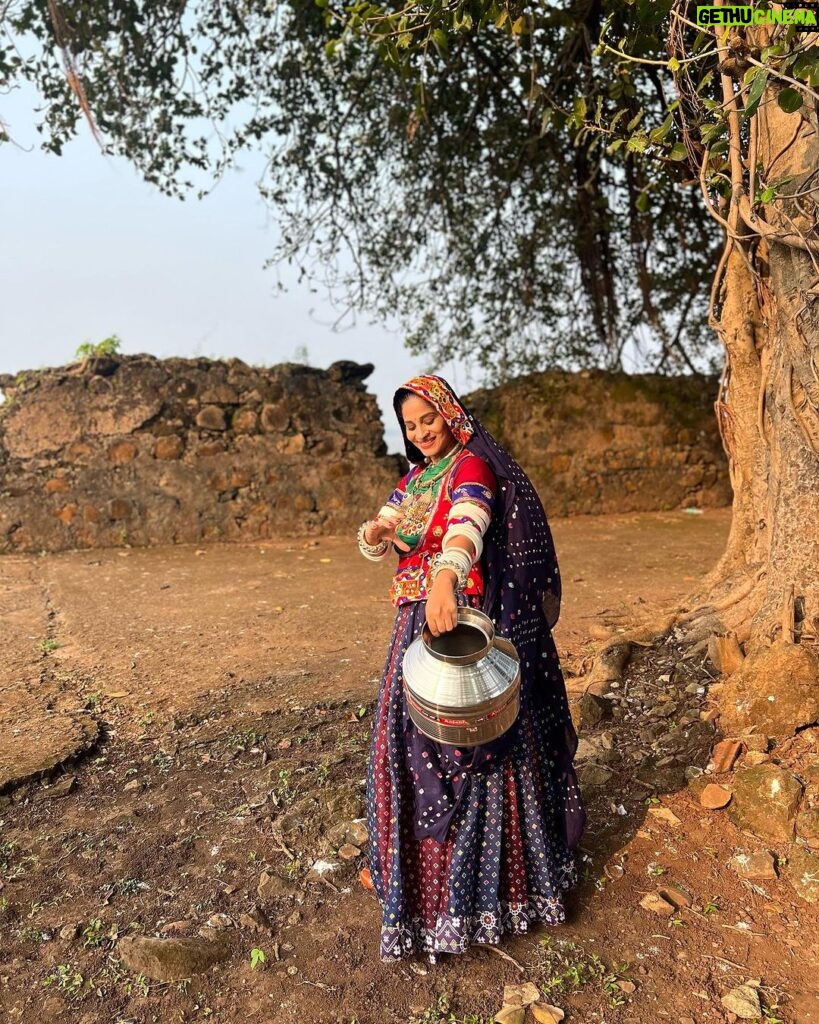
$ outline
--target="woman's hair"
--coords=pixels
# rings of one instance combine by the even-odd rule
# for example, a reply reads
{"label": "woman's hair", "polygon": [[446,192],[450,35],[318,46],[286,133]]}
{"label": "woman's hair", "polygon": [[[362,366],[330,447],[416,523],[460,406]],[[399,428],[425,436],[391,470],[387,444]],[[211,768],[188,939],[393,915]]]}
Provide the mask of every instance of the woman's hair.
{"label": "woman's hair", "polygon": [[400,388],[395,394],[394,399],[395,405],[400,408],[406,400],[413,397],[417,397],[414,392],[407,388]]}

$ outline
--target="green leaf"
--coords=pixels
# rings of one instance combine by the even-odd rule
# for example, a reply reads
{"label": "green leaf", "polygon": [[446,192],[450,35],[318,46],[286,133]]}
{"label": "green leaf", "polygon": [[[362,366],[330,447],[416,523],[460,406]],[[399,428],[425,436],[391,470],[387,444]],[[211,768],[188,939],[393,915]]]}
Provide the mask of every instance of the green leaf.
{"label": "green leaf", "polygon": [[607,147],[606,152],[610,154],[614,153],[621,148],[625,140],[621,138],[616,139]]}
{"label": "green leaf", "polygon": [[649,136],[652,142],[659,143],[663,141],[673,126],[673,117],[669,114],[661,125],[651,130]]}
{"label": "green leaf", "polygon": [[579,126],[585,119],[587,111],[587,105],[584,97],[578,97],[574,99],[573,108],[573,112],[575,121]]}
{"label": "green leaf", "polygon": [[688,152],[684,143],[679,142],[674,144],[669,154],[669,158],[673,161],[680,161],[688,159]]}
{"label": "green leaf", "polygon": [[333,58],[340,41],[339,39],[334,39],[327,42],[324,47],[324,53],[326,58],[331,59]]}
{"label": "green leaf", "polygon": [[627,131],[633,131],[641,121],[643,116],[645,112],[642,107],[638,112],[629,122],[627,126]]}
{"label": "green leaf", "polygon": [[540,132],[541,137],[545,135],[549,129],[552,118],[552,112],[551,108],[546,108],[542,116]]}
{"label": "green leaf", "polygon": [[628,139],[626,143],[626,147],[629,152],[638,153],[644,153],[648,145],[648,138],[645,134],[641,132]]}
{"label": "green leaf", "polygon": [[768,72],[761,69],[753,69],[757,72],[754,78],[746,100],[744,113],[748,117],[753,116],[757,109],[767,83],[768,77]]}
{"label": "green leaf", "polygon": [[676,73],[680,69],[681,65],[679,61],[673,57],[669,59],[667,66],[672,73]]}
{"label": "green leaf", "polygon": [[442,28],[437,28],[432,33],[431,40],[437,51],[440,56],[445,58],[448,53],[449,45],[447,32]]}
{"label": "green leaf", "polygon": [[650,199],[649,194],[645,191],[641,191],[635,201],[635,205],[638,211],[644,214],[648,211],[650,204]]}
{"label": "green leaf", "polygon": [[778,92],[777,99],[778,105],[785,113],[792,113],[798,110],[803,104],[803,95],[798,91],[789,87],[785,87]]}

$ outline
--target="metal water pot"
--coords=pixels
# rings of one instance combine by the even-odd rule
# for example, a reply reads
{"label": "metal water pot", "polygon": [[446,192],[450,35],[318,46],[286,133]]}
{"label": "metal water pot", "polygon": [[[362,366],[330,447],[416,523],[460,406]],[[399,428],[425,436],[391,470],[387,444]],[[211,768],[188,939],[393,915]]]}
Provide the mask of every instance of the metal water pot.
{"label": "metal water pot", "polygon": [[460,747],[473,747],[498,738],[512,726],[518,715],[520,703],[520,662],[515,647],[510,641],[496,636],[492,621],[481,611],[467,607],[459,607],[456,629],[436,637],[424,626],[421,636],[410,644],[403,658],[403,672],[409,715],[420,732],[436,741]]}

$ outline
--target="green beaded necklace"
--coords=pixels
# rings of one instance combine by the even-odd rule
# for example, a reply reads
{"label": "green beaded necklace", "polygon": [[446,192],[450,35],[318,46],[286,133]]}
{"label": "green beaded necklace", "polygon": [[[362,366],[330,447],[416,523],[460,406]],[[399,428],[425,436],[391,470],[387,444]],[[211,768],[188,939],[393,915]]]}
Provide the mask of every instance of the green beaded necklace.
{"label": "green beaded necklace", "polygon": [[422,536],[428,517],[429,511],[439,490],[441,482],[462,450],[462,445],[458,444],[438,462],[431,464],[409,481],[401,507],[402,521],[396,529],[396,537],[412,548],[416,546]]}

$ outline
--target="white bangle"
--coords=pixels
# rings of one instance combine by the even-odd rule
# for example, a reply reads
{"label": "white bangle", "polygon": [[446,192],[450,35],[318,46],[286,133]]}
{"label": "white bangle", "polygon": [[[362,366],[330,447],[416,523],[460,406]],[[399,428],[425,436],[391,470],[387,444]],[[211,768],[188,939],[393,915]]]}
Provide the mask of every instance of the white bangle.
{"label": "white bangle", "polygon": [[367,527],[372,524],[372,521],[365,521],[359,528],[357,534],[357,540],[360,551],[365,558],[375,561],[381,560],[386,554],[389,546],[387,541],[383,540],[374,545],[368,544],[365,537]]}
{"label": "white bangle", "polygon": [[452,547],[445,552],[436,553],[433,558],[430,574],[430,580],[433,584],[439,572],[444,569],[449,569],[456,575],[457,583],[457,589],[462,590],[466,587],[469,573],[473,563],[470,554],[462,548]]}

